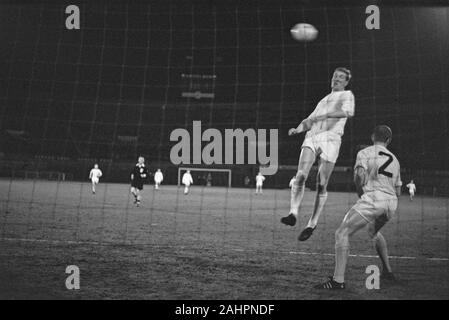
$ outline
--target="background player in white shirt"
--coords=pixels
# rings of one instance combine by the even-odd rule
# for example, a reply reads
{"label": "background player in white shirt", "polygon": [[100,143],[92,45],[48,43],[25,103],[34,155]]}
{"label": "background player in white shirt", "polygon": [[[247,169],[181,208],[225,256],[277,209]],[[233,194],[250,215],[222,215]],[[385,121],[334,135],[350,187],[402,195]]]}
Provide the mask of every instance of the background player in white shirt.
{"label": "background player in white shirt", "polygon": [[256,177],[255,176],[256,184],[256,194],[260,193],[260,194],[264,193],[262,191],[263,183],[265,179],[265,178],[260,171]]}
{"label": "background player in white shirt", "polygon": [[190,185],[193,184],[193,179],[190,173],[190,170],[187,170],[183,175],[182,180],[182,184],[186,185],[185,186],[184,190],[184,194],[188,194]]}
{"label": "background player in white shirt", "polygon": [[95,188],[98,183],[99,183],[99,179],[102,175],[102,171],[99,169],[98,164],[94,164],[94,168],[90,170],[89,179],[91,179],[92,185],[92,193],[95,194],[96,190]]}
{"label": "background player in white shirt", "polygon": [[397,207],[402,184],[400,174],[400,165],[393,153],[386,148],[392,137],[391,129],[384,125],[376,127],[372,135],[373,145],[358,152],[354,170],[354,180],[357,192],[360,198],[356,203],[347,213],[335,234],[335,266],[334,275],[326,282],[317,286],[315,288],[332,290],[345,288],[344,279],[346,265],[349,253],[349,238],[364,227],[368,225],[368,232],[374,243],[377,252],[383,265],[381,279],[394,279],[388,257],[388,253],[386,240],[379,231],[394,215]]}
{"label": "background player in white shirt", "polygon": [[315,229],[322,210],[327,199],[327,185],[332,172],[338,157],[341,143],[341,139],[347,119],[354,115],[354,94],[349,90],[344,90],[351,78],[351,74],[349,70],[345,68],[337,68],[334,72],[331,81],[331,85],[332,91],[319,102],[314,111],[295,128],[289,129],[289,135],[293,135],[306,131],[308,131],[303,142],[295,182],[291,190],[290,214],[282,218],[280,222],[293,227],[296,223],[299,209],[304,195],[305,183],[315,159],[319,156],[317,180],[317,192],[315,200],[314,209],[306,227],[301,233],[298,239],[303,242],[310,237]]}
{"label": "background player in white shirt", "polygon": [[405,186],[409,189],[410,201],[412,201],[416,191],[416,185],[415,185],[413,180],[411,180],[410,183],[409,183]]}
{"label": "background player in white shirt", "polygon": [[163,175],[160,169],[157,169],[157,170],[154,176],[155,188],[157,190],[158,190],[160,185],[163,180]]}

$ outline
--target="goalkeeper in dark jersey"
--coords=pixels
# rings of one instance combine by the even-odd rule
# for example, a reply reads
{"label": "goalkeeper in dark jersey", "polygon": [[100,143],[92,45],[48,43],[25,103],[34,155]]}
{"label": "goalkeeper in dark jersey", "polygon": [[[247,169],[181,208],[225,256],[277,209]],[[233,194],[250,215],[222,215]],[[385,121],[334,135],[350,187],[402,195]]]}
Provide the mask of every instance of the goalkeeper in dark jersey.
{"label": "goalkeeper in dark jersey", "polygon": [[140,192],[143,188],[143,185],[145,181],[149,176],[149,172],[145,165],[145,161],[144,157],[140,156],[138,159],[138,162],[133,169],[131,173],[131,192],[133,195],[135,199],[134,204],[136,204],[136,206],[139,206],[141,201],[141,197]]}

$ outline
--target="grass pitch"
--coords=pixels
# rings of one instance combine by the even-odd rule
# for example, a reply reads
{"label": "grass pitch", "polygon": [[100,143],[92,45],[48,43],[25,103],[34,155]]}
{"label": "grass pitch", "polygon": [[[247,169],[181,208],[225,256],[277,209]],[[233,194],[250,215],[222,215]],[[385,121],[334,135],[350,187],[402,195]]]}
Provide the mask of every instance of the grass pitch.
{"label": "grass pitch", "polygon": [[[193,187],[189,195],[185,196],[181,187],[163,186],[158,192],[151,186],[144,186],[142,207],[134,208],[127,184],[100,184],[95,195],[91,194],[90,183],[14,180],[0,180],[0,298],[5,299],[449,299],[449,202],[447,198],[418,197],[412,202],[405,196],[401,197],[397,214],[383,229],[389,248],[392,266],[399,279],[395,284],[381,284],[380,290],[368,290],[365,285],[367,265],[381,265],[366,232],[359,233],[351,240],[351,255],[347,270],[347,289],[343,292],[323,292],[312,289],[313,285],[324,281],[333,271],[334,233],[346,212],[357,199],[356,194],[331,192],[317,229],[308,242],[298,243],[297,237],[312,211],[314,192],[306,191],[298,225],[294,227],[286,227],[279,222],[280,218],[288,213],[290,190],[264,190],[264,195],[255,195],[252,189],[231,189],[215,187]],[[65,286],[67,265],[77,265],[80,269],[80,290],[69,291]]]}

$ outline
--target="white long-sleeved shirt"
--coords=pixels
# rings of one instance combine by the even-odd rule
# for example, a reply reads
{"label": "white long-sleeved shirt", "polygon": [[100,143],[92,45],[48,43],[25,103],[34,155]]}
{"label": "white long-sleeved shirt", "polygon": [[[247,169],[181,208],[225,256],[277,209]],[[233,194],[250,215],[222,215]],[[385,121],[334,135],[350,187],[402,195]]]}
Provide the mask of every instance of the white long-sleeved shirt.
{"label": "white long-sleeved shirt", "polygon": [[99,169],[94,168],[90,171],[89,178],[92,179],[99,179],[102,175],[102,171]]}
{"label": "white long-sleeved shirt", "polygon": [[185,172],[182,178],[182,184],[189,186],[191,184],[193,184],[193,179],[191,175],[191,174],[186,172],[186,174]]}
{"label": "white long-sleeved shirt", "polygon": [[[308,118],[314,117],[340,110],[344,111],[347,115],[349,117],[353,116],[355,107],[354,96],[350,90],[345,90],[343,91],[338,91],[332,92],[325,96],[317,105],[314,111],[310,114]],[[347,118],[327,118],[327,119],[319,121],[313,123],[309,131],[307,132],[306,137],[310,137],[325,131],[330,131],[343,137],[345,124],[346,124]]]}
{"label": "white long-sleeved shirt", "polygon": [[415,193],[416,191],[416,185],[414,183],[410,183],[405,186],[409,189],[410,194],[411,193]]}
{"label": "white long-sleeved shirt", "polygon": [[161,171],[157,171],[154,176],[154,181],[159,183],[163,181],[163,175]]}
{"label": "white long-sleeved shirt", "polygon": [[257,175],[255,179],[256,181],[256,185],[263,185],[263,183],[265,179],[266,178],[262,175]]}

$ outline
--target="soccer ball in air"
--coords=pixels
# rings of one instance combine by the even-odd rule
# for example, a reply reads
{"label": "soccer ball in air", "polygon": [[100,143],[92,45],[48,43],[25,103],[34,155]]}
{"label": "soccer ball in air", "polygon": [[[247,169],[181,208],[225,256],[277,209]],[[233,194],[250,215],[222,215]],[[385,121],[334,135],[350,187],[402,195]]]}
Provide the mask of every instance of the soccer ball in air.
{"label": "soccer ball in air", "polygon": [[300,41],[312,41],[317,38],[318,34],[318,31],[313,25],[305,23],[297,23],[290,31],[292,36],[295,40]]}

